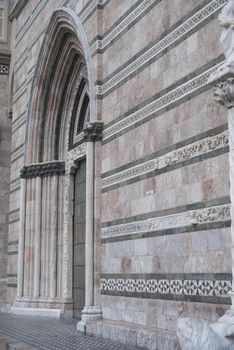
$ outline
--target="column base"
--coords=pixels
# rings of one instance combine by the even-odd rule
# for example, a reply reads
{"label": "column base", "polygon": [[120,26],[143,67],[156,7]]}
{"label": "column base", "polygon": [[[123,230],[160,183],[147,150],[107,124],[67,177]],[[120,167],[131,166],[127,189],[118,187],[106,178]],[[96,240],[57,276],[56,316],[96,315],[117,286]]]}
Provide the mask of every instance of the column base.
{"label": "column base", "polygon": [[9,312],[15,314],[21,315],[42,316],[46,316],[58,318],[73,318],[73,303],[71,299],[65,299],[57,297],[52,299],[48,297],[40,297],[36,298],[32,297],[28,297],[17,297],[14,303]]}
{"label": "column base", "polygon": [[63,310],[55,309],[51,309],[33,308],[16,307],[12,307],[10,310],[10,313],[17,315],[34,316],[41,316],[48,317],[59,318],[62,316],[63,312]]}
{"label": "column base", "polygon": [[100,307],[96,306],[85,306],[82,312],[81,320],[77,323],[77,330],[81,332],[86,333],[86,326],[87,322],[92,321],[96,321],[101,319],[102,317],[102,312]]}

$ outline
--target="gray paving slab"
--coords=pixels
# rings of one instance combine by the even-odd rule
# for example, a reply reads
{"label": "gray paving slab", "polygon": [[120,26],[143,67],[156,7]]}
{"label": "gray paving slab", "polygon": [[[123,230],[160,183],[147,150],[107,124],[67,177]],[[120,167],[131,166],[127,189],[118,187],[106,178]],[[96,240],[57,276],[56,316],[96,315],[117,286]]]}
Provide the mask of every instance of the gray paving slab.
{"label": "gray paving slab", "polygon": [[136,347],[128,346],[110,341],[110,340],[94,337],[86,336],[76,330],[77,320],[67,320],[44,317],[21,316],[3,313],[0,313],[0,336],[7,336],[11,338],[24,343],[30,345],[35,349],[48,350],[120,350],[136,350]]}

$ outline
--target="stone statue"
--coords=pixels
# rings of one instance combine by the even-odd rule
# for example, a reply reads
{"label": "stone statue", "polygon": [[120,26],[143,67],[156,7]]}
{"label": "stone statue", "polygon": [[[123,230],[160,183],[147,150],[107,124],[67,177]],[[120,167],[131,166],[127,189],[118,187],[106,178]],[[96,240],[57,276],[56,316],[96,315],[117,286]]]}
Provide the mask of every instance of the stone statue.
{"label": "stone statue", "polygon": [[226,60],[226,64],[234,65],[234,0],[230,0],[226,6],[223,9],[219,17],[220,23],[222,27],[222,32],[220,40],[222,46],[224,51],[224,53]]}
{"label": "stone statue", "polygon": [[[231,321],[227,319],[227,314],[222,317],[216,323],[210,324],[204,320],[188,318],[182,318],[178,320],[177,333],[180,345],[182,350],[234,350],[234,323],[229,323]],[[234,322],[234,314],[228,316],[230,316]]]}
{"label": "stone statue", "polygon": [[[226,60],[209,78],[208,82],[216,87],[214,95],[216,101],[228,109],[229,148],[230,185],[231,209],[231,217],[232,223],[231,227],[232,247],[232,275],[234,280],[234,0],[229,0],[226,6],[224,6],[219,19],[222,27],[221,42]],[[230,310],[216,322],[210,324],[206,321],[190,318],[182,318],[178,320],[177,333],[180,345],[182,350],[234,350],[234,282],[230,296],[232,301],[232,305]]]}
{"label": "stone statue", "polygon": [[219,67],[216,72],[212,74],[209,80],[210,83],[232,72],[234,73],[234,0],[229,0],[227,4],[223,9],[219,17],[219,19],[222,29],[222,33],[220,38],[220,42],[223,48],[225,57],[226,59],[224,64]]}

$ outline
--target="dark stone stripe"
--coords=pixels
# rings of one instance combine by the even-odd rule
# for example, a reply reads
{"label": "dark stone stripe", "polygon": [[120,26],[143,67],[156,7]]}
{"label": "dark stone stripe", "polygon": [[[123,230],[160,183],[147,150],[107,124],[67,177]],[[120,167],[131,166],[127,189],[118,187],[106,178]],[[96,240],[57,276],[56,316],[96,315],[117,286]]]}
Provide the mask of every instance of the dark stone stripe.
{"label": "dark stone stripe", "polygon": [[[124,280],[129,279],[136,279],[149,280],[153,279],[158,280],[179,280],[184,281],[189,280],[202,281],[206,280],[215,281],[232,281],[232,273],[163,273],[161,274],[102,274],[100,278],[109,279],[115,279],[113,280],[122,279]],[[103,295],[118,296],[123,296],[128,297],[157,299],[170,300],[180,301],[195,302],[212,303],[217,304],[231,304],[231,299],[228,297],[206,296],[195,295],[177,294],[167,294],[144,292],[115,291],[106,290],[102,290],[101,293]]]}
{"label": "dark stone stripe", "polygon": [[18,150],[24,146],[24,143],[21,144],[14,149],[11,153],[11,156]]}
{"label": "dark stone stripe", "polygon": [[[83,21],[83,24],[86,23],[87,20],[95,13],[97,9],[103,10],[105,7],[111,0],[107,0],[105,4],[103,5],[99,4],[96,6],[95,7]],[[88,5],[83,8],[79,15],[80,17],[82,14],[85,10],[91,3],[93,1],[91,1],[87,4]]]}
{"label": "dark stone stripe", "polygon": [[109,273],[105,273],[101,275],[101,278],[108,279],[141,279],[148,280],[152,279],[161,280],[165,279],[172,280],[194,280],[198,281],[203,280],[210,280],[214,281],[219,280],[225,280],[232,281],[232,274],[230,273],[214,273],[210,272],[212,273],[126,273],[128,274],[122,273],[118,274],[118,273],[111,274]]}
{"label": "dark stone stripe", "polygon": [[18,255],[18,251],[14,251],[12,252],[8,252],[8,255]]}
{"label": "dark stone stripe", "polygon": [[19,129],[26,124],[26,120],[23,120],[16,128],[15,127],[13,131],[12,129],[12,134],[13,134]]}
{"label": "dark stone stripe", "polygon": [[[27,60],[28,59],[28,55],[26,55],[22,62],[20,64],[15,70],[15,72],[16,74]],[[23,54],[26,54],[24,53],[28,50],[27,48],[24,52],[21,56],[20,58],[24,55]],[[17,62],[20,60],[19,58],[19,60]]]}
{"label": "dark stone stripe", "polygon": [[[109,44],[102,49],[96,49],[92,55],[92,57],[96,55],[98,53],[102,53],[104,52],[118,40],[119,40],[120,36],[124,35],[125,33],[139,21],[152,9],[162,1],[163,0],[156,0],[153,4],[143,11],[144,12],[133,21],[122,31],[114,38],[113,38]],[[90,46],[96,41],[101,39],[101,40],[105,38],[113,30],[133,11],[142,3],[142,0],[137,0],[139,1],[135,4],[129,9],[101,36],[97,36],[90,42]],[[104,81],[110,80],[108,76]],[[109,76],[111,76],[115,75],[115,73],[113,73]],[[115,71],[118,71],[122,69],[119,69]]]}
{"label": "dark stone stripe", "polygon": [[[40,10],[34,18],[33,21],[29,27],[28,27],[26,32],[24,33],[27,33],[33,23],[34,23],[38,16],[39,16],[46,5],[47,3],[47,2],[46,0],[43,6],[42,6]],[[19,39],[15,41],[17,41],[16,43],[16,47],[18,46],[24,37],[24,35]],[[39,6],[41,2],[37,5]],[[35,11],[34,12],[35,14]],[[22,30],[21,31],[22,33]]]}
{"label": "dark stone stripe", "polygon": [[20,208],[16,208],[18,209],[15,209],[9,212],[9,215],[14,214],[20,212]]}
{"label": "dark stone stripe", "polygon": [[[30,20],[32,16],[30,16],[29,16],[23,25],[17,33],[16,36],[16,40],[18,37],[22,32],[25,28],[27,24]],[[33,15],[43,0],[40,0],[36,5],[32,12],[32,15]]]}
{"label": "dark stone stripe", "polygon": [[197,156],[172,165],[169,165],[163,168],[154,170],[152,171],[124,181],[107,187],[102,189],[102,193],[104,193],[127,186],[131,184],[151,178],[177,169],[182,168],[189,165],[201,162],[204,160],[220,156],[221,155],[229,152],[229,146],[225,146],[225,147]]}
{"label": "dark stone stripe", "polygon": [[103,223],[101,227],[104,228],[128,223],[133,222],[145,220],[152,218],[154,218],[171,215],[188,211],[195,210],[217,206],[228,204],[230,203],[230,196],[224,196],[226,197],[221,197],[204,202],[198,202],[186,205],[183,205],[167,209],[142,214],[122,219],[119,219]]}
{"label": "dark stone stripe", "polygon": [[227,220],[229,221],[223,221],[211,223],[193,225],[189,226],[178,227],[171,229],[167,229],[161,230],[145,233],[140,233],[128,235],[123,235],[107,238],[101,239],[101,243],[105,244],[106,243],[119,242],[123,241],[140,239],[144,238],[148,238],[178,234],[190,233],[200,231],[204,231],[216,229],[227,228],[231,227],[231,220]]}
{"label": "dark stone stripe", "polygon": [[[105,125],[104,130],[105,130],[111,126],[115,125],[117,122],[121,121],[130,115],[139,110],[170,92],[192,79],[198,76],[207,70],[220,63],[225,59],[223,54],[216,58],[199,68],[180,79],[174,83],[170,86],[162,90],[146,100],[130,110],[122,115],[116,118],[110,122]],[[118,137],[125,134],[130,130],[140,125],[144,124],[148,121],[165,113],[188,100],[190,100],[196,96],[207,90],[211,88],[209,85],[207,85],[199,89],[198,89],[187,96],[183,97],[167,106],[159,111],[154,113],[146,118],[138,122],[133,125],[131,125],[125,129],[118,132],[114,135],[108,138],[107,140],[103,141],[103,145]]]}
{"label": "dark stone stripe", "polygon": [[11,185],[21,179],[19,178],[21,177],[18,177],[16,178],[10,182],[10,186]]}
{"label": "dark stone stripe", "polygon": [[23,158],[24,154],[23,153],[21,154],[15,158],[15,159],[11,161],[11,165],[12,164],[18,160],[22,158]]}
{"label": "dark stone stripe", "polygon": [[128,292],[124,291],[120,292],[116,291],[103,291],[102,289],[101,294],[103,295],[129,297],[138,298],[143,299],[141,298],[149,299],[170,300],[177,301],[192,302],[205,303],[218,304],[231,305],[231,298],[229,297],[225,297],[205,296],[193,295],[189,295],[181,294],[183,295],[175,294],[166,294],[146,293]]}
{"label": "dark stone stripe", "polygon": [[228,128],[228,124],[226,123],[219,126],[198,134],[194,136],[174,144],[153,153],[147,156],[145,156],[135,161],[130,162],[124,165],[104,173],[103,173],[101,177],[104,178],[108,177],[117,173],[131,168],[138,165],[143,164],[143,163],[171,152],[183,147],[187,146],[191,144],[204,139],[210,137],[217,135],[227,130]]}
{"label": "dark stone stripe", "polygon": [[24,115],[26,115],[26,110],[24,110],[17,118],[12,121],[12,127],[16,124],[19,119]]}
{"label": "dark stone stripe", "polygon": [[21,188],[20,184],[19,186],[14,189],[9,191],[9,194],[12,194],[20,190]]}
{"label": "dark stone stripe", "polygon": [[18,96],[15,98],[13,98],[13,104],[14,104],[24,95],[27,90],[27,88],[28,84],[27,83],[22,91],[19,95],[20,96]]}
{"label": "dark stone stripe", "polygon": [[9,225],[16,223],[20,221],[19,217],[18,219],[16,219],[9,221]]}
{"label": "dark stone stripe", "polygon": [[[110,89],[101,95],[97,95],[97,99],[102,99],[117,89],[122,85],[132,78],[138,74],[148,66],[169,52],[194,33],[199,31],[202,27],[206,25],[218,16],[217,12],[212,15],[193,28],[187,33],[180,37],[175,41],[168,46],[166,48],[139,67],[139,68],[123,79],[115,85]],[[113,77],[139,57],[146,51],[156,44],[156,43],[162,39],[177,27],[181,24],[181,19],[179,22],[168,31],[167,31],[155,42],[148,45],[129,60],[127,62],[117,69],[102,81],[96,81],[96,84],[102,85]],[[103,52],[99,49],[99,53]],[[186,19],[190,18],[189,15]]]}

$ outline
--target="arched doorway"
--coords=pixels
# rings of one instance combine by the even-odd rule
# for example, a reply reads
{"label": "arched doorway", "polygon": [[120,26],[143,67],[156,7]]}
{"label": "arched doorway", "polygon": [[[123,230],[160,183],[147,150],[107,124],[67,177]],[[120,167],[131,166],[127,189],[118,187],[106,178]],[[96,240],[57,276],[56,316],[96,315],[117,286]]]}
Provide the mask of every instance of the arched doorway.
{"label": "arched doorway", "polygon": [[74,210],[74,195],[79,192],[78,199],[82,189],[77,188],[76,182],[82,172],[78,168],[84,168],[82,180],[85,184],[86,191],[82,199],[85,210],[85,217],[82,238],[85,252],[83,262],[83,280],[85,279],[84,295],[80,306],[84,304],[80,329],[84,329],[86,320],[100,318],[101,312],[94,297],[94,188],[95,167],[94,163],[96,144],[100,141],[102,134],[102,122],[95,121],[96,111],[96,103],[94,91],[94,79],[91,59],[88,43],[82,23],[74,12],[66,8],[61,8],[54,11],[47,29],[38,60],[32,86],[28,116],[25,149],[25,165],[22,171],[22,188],[20,214],[21,228],[19,238],[18,281],[17,296],[15,306],[19,310],[19,306],[33,310],[35,308],[59,315],[62,311],[72,315],[74,308],[73,298],[74,294],[74,239],[75,235],[74,214],[80,216]]}

